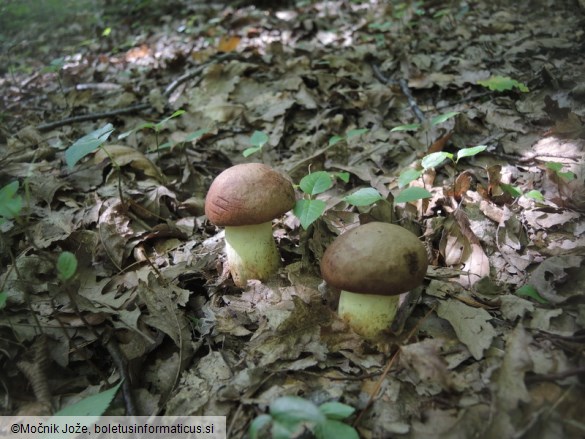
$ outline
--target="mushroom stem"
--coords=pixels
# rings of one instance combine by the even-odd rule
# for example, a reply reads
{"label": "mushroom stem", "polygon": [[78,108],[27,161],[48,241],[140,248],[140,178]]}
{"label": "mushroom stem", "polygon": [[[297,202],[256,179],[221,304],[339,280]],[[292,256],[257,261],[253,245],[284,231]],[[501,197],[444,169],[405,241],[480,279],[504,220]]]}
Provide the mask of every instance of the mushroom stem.
{"label": "mushroom stem", "polygon": [[225,231],[226,253],[230,270],[235,284],[240,287],[245,287],[248,279],[252,279],[265,280],[277,271],[280,264],[280,258],[274,240],[272,233],[272,223],[270,221],[261,224],[240,226],[226,226]]}
{"label": "mushroom stem", "polygon": [[381,331],[388,329],[393,321],[397,311],[399,303],[400,295],[388,295],[358,294],[342,290],[340,296],[338,308],[338,313],[342,319],[346,321],[355,332],[364,337],[370,339],[374,339],[379,335]]}

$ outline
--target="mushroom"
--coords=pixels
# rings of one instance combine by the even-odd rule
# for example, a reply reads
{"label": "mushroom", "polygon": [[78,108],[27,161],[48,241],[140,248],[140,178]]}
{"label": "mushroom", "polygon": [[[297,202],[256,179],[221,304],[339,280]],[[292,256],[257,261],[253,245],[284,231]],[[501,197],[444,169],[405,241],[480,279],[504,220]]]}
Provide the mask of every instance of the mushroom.
{"label": "mushroom", "polygon": [[244,287],[249,279],[265,280],[278,270],[280,263],[280,257],[272,235],[272,220],[290,210],[295,205],[295,196],[292,184],[284,176],[265,165],[257,163],[237,165],[227,169],[218,175],[212,183],[205,200],[205,214],[211,222],[218,226],[225,226],[225,236],[227,260],[235,285]]}
{"label": "mushroom", "polygon": [[372,222],[357,227],[337,237],[324,253],[321,263],[321,273],[327,283],[341,290],[338,313],[350,326],[357,333],[368,339],[376,339],[383,330],[389,328],[395,316],[399,303],[399,295],[419,286],[423,281],[428,265],[426,250],[416,235],[402,227],[388,223]]}

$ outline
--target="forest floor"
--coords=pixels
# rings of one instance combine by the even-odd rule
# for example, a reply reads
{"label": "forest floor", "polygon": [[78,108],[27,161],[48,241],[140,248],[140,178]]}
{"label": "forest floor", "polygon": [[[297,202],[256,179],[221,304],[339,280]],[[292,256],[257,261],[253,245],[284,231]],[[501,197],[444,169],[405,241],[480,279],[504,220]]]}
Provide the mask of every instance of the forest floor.
{"label": "forest floor", "polygon": [[[55,1],[5,4],[0,15],[0,381],[2,414],[48,415],[125,382],[120,393],[100,410],[110,414],[227,415],[227,437],[248,437],[252,420],[271,409],[273,427],[291,420],[273,405],[282,396],[298,396],[308,403],[301,428],[314,429],[311,408],[336,400],[356,410],[336,413],[363,438],[585,438],[585,295],[585,166],[585,6],[583,1],[457,2],[299,1],[220,4],[194,1],[123,1],[118,3]],[[335,236],[371,220],[397,223],[414,232],[425,245],[430,263],[424,285],[405,296],[395,324],[375,342],[367,342],[335,314],[338,293],[322,281],[318,263]],[[323,187],[295,186],[297,197],[316,209],[290,211],[272,225],[283,263],[277,279],[235,287],[225,263],[223,232],[204,217],[205,194],[215,176],[233,164],[262,161],[285,174],[297,185],[310,173],[324,179]],[[337,438],[354,437],[346,427]],[[317,428],[317,438],[334,437]]]}

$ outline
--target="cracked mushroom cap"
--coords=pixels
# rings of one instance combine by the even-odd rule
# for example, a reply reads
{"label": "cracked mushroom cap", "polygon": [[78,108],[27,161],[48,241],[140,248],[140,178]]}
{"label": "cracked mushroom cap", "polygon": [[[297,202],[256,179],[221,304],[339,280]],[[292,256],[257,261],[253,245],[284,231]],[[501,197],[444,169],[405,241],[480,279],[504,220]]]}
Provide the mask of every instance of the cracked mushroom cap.
{"label": "cracked mushroom cap", "polygon": [[423,281],[428,265],[426,250],[416,235],[402,227],[391,224],[379,222],[372,222],[355,228],[337,237],[324,253],[321,263],[321,270],[322,276],[327,283],[342,290],[355,293],[383,295],[398,295],[408,291],[420,285]]}
{"label": "cracked mushroom cap", "polygon": [[205,203],[205,214],[211,222],[219,226],[239,226],[261,224],[269,221],[282,215],[293,207],[295,203],[295,196],[292,184],[281,174],[266,165],[254,163],[240,164],[227,169],[217,176],[209,189]]}

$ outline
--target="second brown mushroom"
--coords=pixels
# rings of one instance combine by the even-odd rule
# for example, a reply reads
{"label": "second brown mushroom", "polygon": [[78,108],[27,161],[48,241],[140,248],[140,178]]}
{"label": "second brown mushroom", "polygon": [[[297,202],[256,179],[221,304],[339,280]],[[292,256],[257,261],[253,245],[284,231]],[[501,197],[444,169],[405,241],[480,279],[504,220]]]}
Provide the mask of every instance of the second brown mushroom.
{"label": "second brown mushroom", "polygon": [[334,287],[341,289],[338,311],[341,318],[347,321],[355,332],[369,339],[376,339],[382,331],[389,328],[395,316],[399,303],[399,295],[419,286],[423,281],[428,266],[426,250],[416,235],[400,226],[379,222],[372,222],[355,228],[341,235],[326,249],[321,262],[321,273],[326,282]]}

